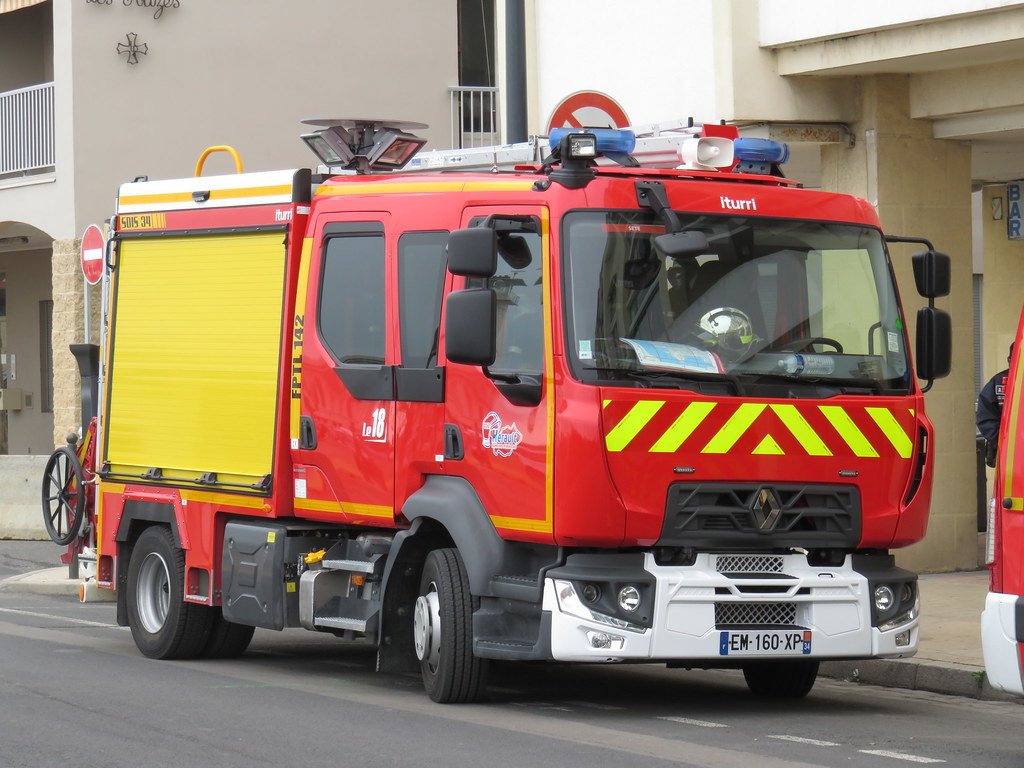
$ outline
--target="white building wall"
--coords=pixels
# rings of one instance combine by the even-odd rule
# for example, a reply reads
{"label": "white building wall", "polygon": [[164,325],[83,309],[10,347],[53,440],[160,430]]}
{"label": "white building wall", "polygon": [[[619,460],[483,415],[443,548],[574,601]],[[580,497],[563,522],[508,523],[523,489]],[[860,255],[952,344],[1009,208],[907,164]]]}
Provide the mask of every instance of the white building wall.
{"label": "white building wall", "polygon": [[768,46],[790,44],[844,36],[962,15],[1024,6],[1024,3],[1007,0],[900,0],[894,3],[887,0],[864,0],[854,3],[844,0],[816,0],[812,3],[795,3],[791,0],[760,0],[759,24],[761,45]]}
{"label": "white building wall", "polygon": [[558,102],[580,90],[597,90],[610,96],[622,106],[634,125],[691,117],[703,122],[722,118],[716,96],[714,13],[712,0],[634,0],[627,4],[614,0],[588,0],[584,3],[559,0],[535,0],[533,11],[536,46],[531,85],[536,95],[535,113],[530,116],[530,133],[546,133],[549,119]]}

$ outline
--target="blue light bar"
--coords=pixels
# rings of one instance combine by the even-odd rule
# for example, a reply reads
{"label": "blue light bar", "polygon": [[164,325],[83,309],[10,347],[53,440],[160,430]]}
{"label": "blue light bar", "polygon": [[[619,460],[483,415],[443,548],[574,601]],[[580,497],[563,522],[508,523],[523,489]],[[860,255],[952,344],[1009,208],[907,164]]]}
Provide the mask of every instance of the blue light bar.
{"label": "blue light bar", "polygon": [[787,144],[770,140],[757,138],[736,138],[734,142],[734,158],[740,162],[784,164],[789,159],[789,148]]}
{"label": "blue light bar", "polygon": [[567,134],[582,133],[595,135],[598,154],[614,153],[627,154],[632,152],[636,144],[635,134],[631,131],[622,129],[590,128],[571,129],[565,128],[553,128],[549,136],[549,146],[553,149],[559,146],[562,138]]}

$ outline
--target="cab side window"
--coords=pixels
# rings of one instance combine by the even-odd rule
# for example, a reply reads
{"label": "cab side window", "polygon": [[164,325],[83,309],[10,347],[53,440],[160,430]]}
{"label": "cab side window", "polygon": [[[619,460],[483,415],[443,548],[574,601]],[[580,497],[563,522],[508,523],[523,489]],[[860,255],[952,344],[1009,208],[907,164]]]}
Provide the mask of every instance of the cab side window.
{"label": "cab side window", "polygon": [[544,365],[543,302],[544,293],[542,261],[542,245],[538,222],[534,233],[524,227],[522,231],[498,231],[497,244],[498,255],[495,275],[487,280],[469,279],[469,287],[490,287],[497,294],[497,324],[496,359],[490,370],[542,374]]}
{"label": "cab side window", "polygon": [[342,231],[325,241],[318,319],[320,337],[337,361],[342,364],[383,364],[385,360],[386,340],[385,307],[385,252],[383,231],[380,225],[345,225],[333,225]]}
{"label": "cab side window", "polygon": [[429,368],[436,364],[439,325],[446,266],[445,248],[449,232],[409,232],[400,237],[398,248],[399,316],[402,368]]}

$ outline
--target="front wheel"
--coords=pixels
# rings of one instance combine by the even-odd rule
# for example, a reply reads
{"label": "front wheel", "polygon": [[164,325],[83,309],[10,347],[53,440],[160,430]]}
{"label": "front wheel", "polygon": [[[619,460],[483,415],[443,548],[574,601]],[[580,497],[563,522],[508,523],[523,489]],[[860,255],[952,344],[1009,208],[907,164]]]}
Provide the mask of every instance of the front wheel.
{"label": "front wheel", "polygon": [[202,653],[207,644],[211,629],[211,611],[207,606],[184,603],[184,552],[176,547],[170,531],[162,526],[153,526],[144,530],[134,545],[129,563],[127,583],[127,604],[129,625],[137,647],[147,657],[159,659],[183,659],[194,658]]}
{"label": "front wheel", "polygon": [[818,673],[819,662],[803,659],[748,663],[743,666],[743,674],[748,687],[753,694],[766,697],[796,699],[805,697],[813,687]]}
{"label": "front wheel", "polygon": [[488,668],[487,661],[473,656],[472,599],[464,566],[456,548],[432,550],[426,559],[413,615],[414,644],[425,689],[432,700],[441,703],[462,703],[478,701],[485,693]]}

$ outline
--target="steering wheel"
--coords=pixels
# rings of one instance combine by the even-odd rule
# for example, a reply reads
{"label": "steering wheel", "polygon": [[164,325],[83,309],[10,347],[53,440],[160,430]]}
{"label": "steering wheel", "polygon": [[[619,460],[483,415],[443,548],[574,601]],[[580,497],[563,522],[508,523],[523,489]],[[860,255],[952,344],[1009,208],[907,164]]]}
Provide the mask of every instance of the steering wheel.
{"label": "steering wheel", "polygon": [[76,454],[70,447],[62,447],[53,452],[45,466],[42,487],[42,503],[44,524],[51,539],[57,544],[62,546],[67,545],[80,536],[85,523],[85,511],[86,489],[84,483],[84,474]]}
{"label": "steering wheel", "polygon": [[794,351],[802,349],[812,344],[825,344],[834,348],[838,354],[843,354],[843,347],[840,342],[832,338],[819,336],[820,337],[809,337],[794,339],[781,344],[777,349],[785,351]]}

